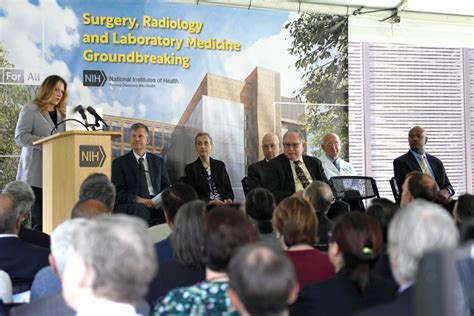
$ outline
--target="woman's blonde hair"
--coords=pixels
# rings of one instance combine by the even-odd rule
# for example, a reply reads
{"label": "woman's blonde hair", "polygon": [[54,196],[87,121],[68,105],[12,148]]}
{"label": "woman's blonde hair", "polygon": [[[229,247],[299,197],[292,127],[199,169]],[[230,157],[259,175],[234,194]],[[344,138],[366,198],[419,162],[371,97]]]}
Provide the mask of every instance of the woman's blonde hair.
{"label": "woman's blonde hair", "polygon": [[68,97],[67,92],[67,84],[65,80],[61,77],[57,75],[50,75],[43,81],[38,90],[32,102],[39,106],[38,107],[40,112],[45,112],[47,108],[48,103],[52,96],[56,85],[60,80],[64,85],[64,91],[63,96],[60,102],[56,107],[63,118],[65,117],[66,111],[66,105]]}

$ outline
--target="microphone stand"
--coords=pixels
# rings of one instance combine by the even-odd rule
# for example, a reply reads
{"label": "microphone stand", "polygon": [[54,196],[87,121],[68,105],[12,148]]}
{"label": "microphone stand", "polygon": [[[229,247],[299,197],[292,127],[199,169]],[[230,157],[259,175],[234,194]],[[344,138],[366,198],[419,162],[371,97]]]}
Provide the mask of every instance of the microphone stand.
{"label": "microphone stand", "polygon": [[57,126],[63,124],[68,121],[74,121],[82,125],[83,126],[89,131],[88,123],[87,125],[80,121],[76,119],[70,118],[71,119],[66,119],[60,122],[51,130],[50,134],[51,136],[56,129],[57,132]]}

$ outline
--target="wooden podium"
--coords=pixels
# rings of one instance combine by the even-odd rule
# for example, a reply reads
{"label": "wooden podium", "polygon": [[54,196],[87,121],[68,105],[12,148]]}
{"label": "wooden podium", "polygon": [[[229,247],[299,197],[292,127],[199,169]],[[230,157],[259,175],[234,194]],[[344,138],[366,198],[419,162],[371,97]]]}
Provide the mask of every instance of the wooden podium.
{"label": "wooden podium", "polygon": [[43,160],[43,231],[51,235],[54,228],[66,220],[70,218],[72,208],[78,200],[80,186],[82,182],[89,174],[98,172],[103,173],[109,177],[111,173],[112,149],[111,143],[112,139],[121,136],[121,132],[83,131],[67,131],[58,133],[34,142],[35,145],[42,144]]}

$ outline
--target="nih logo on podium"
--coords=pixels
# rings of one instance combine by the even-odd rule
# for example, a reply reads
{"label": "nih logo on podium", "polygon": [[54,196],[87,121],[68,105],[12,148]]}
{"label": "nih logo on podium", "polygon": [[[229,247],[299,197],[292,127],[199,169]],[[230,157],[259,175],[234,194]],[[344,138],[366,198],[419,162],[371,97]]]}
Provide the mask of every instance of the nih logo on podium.
{"label": "nih logo on podium", "polygon": [[107,80],[107,77],[104,71],[100,70],[83,70],[83,86],[88,86],[103,87]]}

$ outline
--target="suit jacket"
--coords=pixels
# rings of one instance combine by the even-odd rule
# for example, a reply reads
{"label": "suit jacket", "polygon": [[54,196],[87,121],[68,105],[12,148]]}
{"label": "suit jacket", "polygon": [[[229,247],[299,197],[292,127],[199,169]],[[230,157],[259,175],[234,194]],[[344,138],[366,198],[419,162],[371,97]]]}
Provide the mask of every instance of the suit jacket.
{"label": "suit jacket", "polygon": [[[36,104],[23,105],[20,112],[15,131],[15,140],[18,145],[22,147],[16,179],[27,183],[32,186],[42,188],[42,145],[33,145],[33,142],[50,135],[55,126],[48,113],[40,112]],[[61,132],[65,130],[65,125],[61,124],[57,126],[56,132]],[[57,112],[58,124],[65,119]]]}
{"label": "suit jacket", "polygon": [[[207,173],[200,160],[198,157],[195,161],[185,166],[185,175],[184,182],[190,185],[195,189],[199,199],[209,201],[210,191],[207,179]],[[234,199],[234,195],[229,177],[224,162],[210,158],[210,165],[212,178],[222,199]]]}
{"label": "suit jacket", "polygon": [[[116,188],[117,194],[117,204],[132,203],[136,200],[135,199],[140,193],[140,188],[138,176],[139,170],[139,165],[132,151],[126,154],[113,160],[112,165],[112,174],[111,179]],[[146,156],[151,180],[155,194],[158,194],[170,185],[168,174],[164,161],[161,157],[147,152]]]}
{"label": "suit jacket", "polygon": [[257,188],[261,188],[265,186],[264,180],[265,178],[265,171],[268,166],[268,162],[264,159],[262,160],[254,163],[248,166],[248,177],[247,184],[249,192],[253,189]]}
{"label": "suit jacket", "polygon": [[66,303],[61,292],[52,296],[46,297],[28,304],[24,304],[10,310],[10,316],[49,316],[54,315],[69,316],[73,316],[77,313],[69,307]]}
{"label": "suit jacket", "polygon": [[[283,154],[280,155],[268,162],[268,167],[265,174],[265,187],[271,191],[275,196],[277,203],[289,196],[295,193],[295,185],[289,159]],[[313,180],[319,180],[328,183],[333,189],[333,185],[328,181],[320,160],[314,157],[303,155],[303,161]]]}
{"label": "suit jacket", "polygon": [[[336,276],[326,281],[308,286],[300,291],[297,301],[290,307],[290,315],[339,316],[352,315],[352,313],[375,305],[387,303],[396,298],[397,292],[397,285],[392,282],[373,275],[369,275],[369,282],[366,296],[362,296],[359,291],[350,279],[349,270],[341,269]],[[382,313],[376,315],[387,315]]]}
{"label": "suit jacket", "polygon": [[353,315],[356,316],[377,316],[381,315],[386,316],[410,316],[415,315],[414,308],[413,296],[415,295],[414,287],[411,286],[399,294],[396,299],[389,303],[377,306],[359,312]]}
{"label": "suit jacket", "polygon": [[[401,195],[402,190],[402,186],[405,180],[405,176],[412,171],[418,171],[423,172],[417,161],[409,149],[407,153],[395,159],[393,162],[395,179]],[[441,190],[446,188],[450,190],[451,194],[454,194],[454,190],[449,180],[447,175],[443,164],[440,159],[432,155],[426,153],[426,156],[433,171],[435,180]]]}
{"label": "suit jacket", "polygon": [[50,247],[50,236],[47,234],[40,231],[36,230],[29,229],[21,225],[18,235],[19,238],[24,241],[44,248],[49,249]]}
{"label": "suit jacket", "polygon": [[356,175],[355,171],[351,163],[345,161],[339,158],[339,171],[336,167],[328,157],[325,153],[319,158],[321,160],[323,167],[327,177],[330,179],[335,176],[342,176],[346,175],[350,176],[352,175]]}
{"label": "suit jacket", "polygon": [[8,273],[14,284],[16,279],[28,280],[32,281],[36,273],[42,268],[49,264],[48,260],[49,250],[47,249],[30,244],[23,241],[17,237],[2,237],[0,240],[0,270],[3,270]]}

